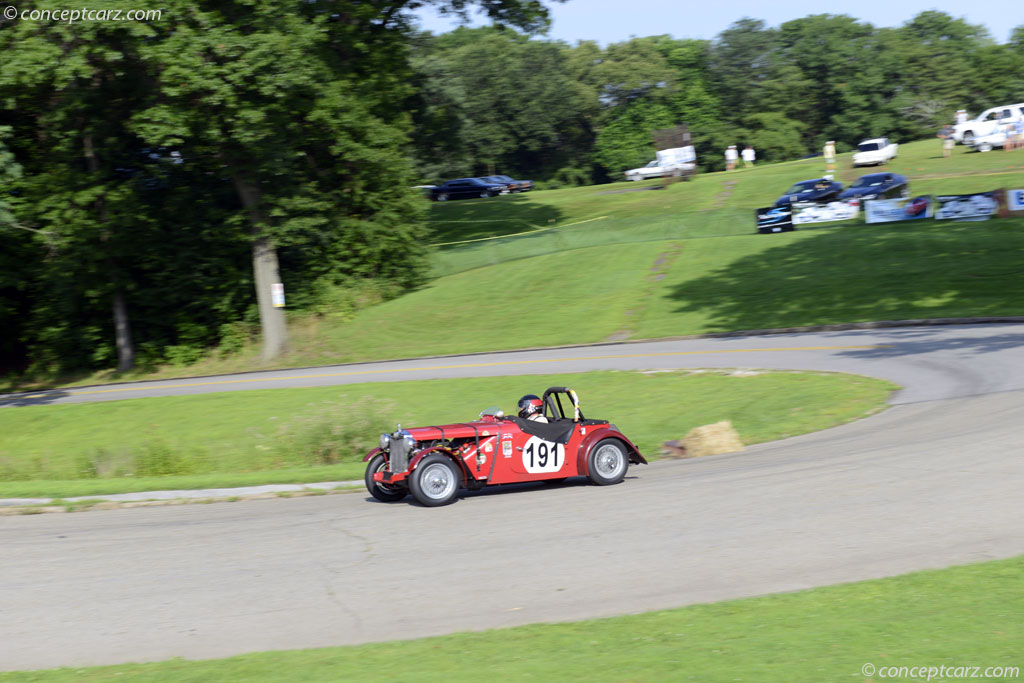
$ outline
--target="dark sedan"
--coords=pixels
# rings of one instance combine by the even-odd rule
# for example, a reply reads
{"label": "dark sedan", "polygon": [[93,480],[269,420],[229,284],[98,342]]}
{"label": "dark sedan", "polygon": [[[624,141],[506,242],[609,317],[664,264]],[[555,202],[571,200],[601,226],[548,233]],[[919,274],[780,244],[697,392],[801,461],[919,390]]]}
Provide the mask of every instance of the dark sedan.
{"label": "dark sedan", "polygon": [[535,183],[531,180],[517,180],[505,175],[495,175],[493,176],[483,177],[480,179],[486,182],[491,182],[508,185],[509,192],[525,192],[533,189]]}
{"label": "dark sedan", "polygon": [[431,189],[430,194],[432,200],[439,201],[446,201],[450,199],[477,197],[493,197],[509,190],[507,184],[486,181],[479,178],[463,178],[448,181]]}
{"label": "dark sedan", "polygon": [[839,200],[856,199],[863,200],[897,198],[909,196],[909,183],[906,176],[893,173],[875,173],[862,176],[839,195]]}
{"label": "dark sedan", "polygon": [[777,207],[799,202],[825,202],[835,200],[843,190],[843,184],[826,178],[820,178],[798,182],[789,189],[773,205]]}

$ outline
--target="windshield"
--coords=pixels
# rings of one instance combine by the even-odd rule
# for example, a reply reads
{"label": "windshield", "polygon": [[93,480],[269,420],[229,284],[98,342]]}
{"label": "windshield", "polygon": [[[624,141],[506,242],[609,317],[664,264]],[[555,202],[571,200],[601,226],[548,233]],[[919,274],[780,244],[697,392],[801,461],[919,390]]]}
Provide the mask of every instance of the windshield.
{"label": "windshield", "polygon": [[856,181],[850,186],[851,188],[874,187],[883,185],[887,182],[886,178],[877,176],[863,176]]}
{"label": "windshield", "polygon": [[875,151],[880,150],[879,143],[875,142],[865,142],[858,145],[858,150],[862,152]]}
{"label": "windshield", "polygon": [[811,180],[807,181],[804,181],[797,183],[788,190],[787,189],[786,194],[799,194],[813,191],[815,188],[815,184],[823,181],[815,180]]}

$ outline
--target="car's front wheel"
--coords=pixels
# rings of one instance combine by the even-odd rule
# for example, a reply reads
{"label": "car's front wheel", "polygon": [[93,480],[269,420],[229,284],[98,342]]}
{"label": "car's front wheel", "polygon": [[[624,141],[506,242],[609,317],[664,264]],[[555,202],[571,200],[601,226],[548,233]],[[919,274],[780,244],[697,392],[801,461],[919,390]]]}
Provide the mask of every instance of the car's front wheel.
{"label": "car's front wheel", "polygon": [[454,501],[458,493],[461,483],[461,474],[450,459],[442,455],[435,453],[426,456],[420,463],[409,478],[410,490],[416,501],[425,506],[432,507],[446,505]]}
{"label": "car's front wheel", "polygon": [[436,201],[446,201],[450,198],[449,197],[448,193],[443,192],[436,194]]}
{"label": "car's front wheel", "polygon": [[408,492],[403,487],[385,484],[373,480],[373,475],[378,472],[384,471],[387,467],[387,462],[383,454],[377,453],[368,463],[364,477],[364,481],[369,492],[374,498],[383,502],[394,502],[404,499]]}
{"label": "car's front wheel", "polygon": [[628,457],[624,445],[618,439],[605,439],[598,443],[591,451],[588,456],[588,477],[591,482],[598,485],[609,485],[619,483],[624,479],[628,466]]}
{"label": "car's front wheel", "polygon": [[961,142],[965,145],[970,145],[974,138],[974,135],[972,131],[967,131],[962,134]]}

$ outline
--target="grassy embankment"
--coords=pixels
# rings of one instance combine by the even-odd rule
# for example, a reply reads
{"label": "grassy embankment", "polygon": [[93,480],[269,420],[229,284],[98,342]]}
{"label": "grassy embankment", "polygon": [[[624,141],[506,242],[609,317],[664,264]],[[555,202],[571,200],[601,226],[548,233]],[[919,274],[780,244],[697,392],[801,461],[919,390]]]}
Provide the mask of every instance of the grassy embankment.
{"label": "grassy embankment", "polygon": [[[659,180],[568,189],[430,205],[435,244],[475,240],[479,241],[438,247],[434,256],[436,279],[418,291],[356,313],[355,318],[298,316],[292,317],[292,353],[274,365],[288,367],[550,345],[695,334],[728,330],[927,317],[1021,314],[1024,310],[1015,294],[1023,270],[1018,255],[1024,246],[1024,217],[970,224],[941,221],[868,226],[858,221],[802,229],[794,233],[766,236],[753,234],[753,208],[768,205],[793,182],[822,174],[822,160],[817,158],[707,175],[657,191],[642,188],[661,185]],[[942,159],[936,140],[906,144],[890,169],[910,176],[912,193],[955,193],[1024,186],[1024,152],[971,153],[958,146],[952,159]],[[181,376],[262,368],[255,346],[237,356],[122,378]],[[839,177],[846,182],[880,168],[850,169],[848,155],[839,155]],[[112,376],[100,372],[81,382],[105,381]]]}
{"label": "grassy embankment", "polygon": [[585,415],[612,419],[649,456],[656,456],[661,442],[682,437],[692,427],[730,418],[746,444],[773,440],[854,420],[880,409],[893,385],[875,379],[837,374],[775,372],[758,374],[667,372],[651,373],[601,372],[582,374],[399,382],[299,389],[282,389],[129,400],[89,404],[26,407],[0,410],[0,497],[71,497],[147,490],[361,479],[363,470],[361,455],[374,447],[378,433],[394,429],[395,424],[435,424],[473,418],[491,404],[511,411],[519,396],[551,386],[572,385],[580,394]]}
{"label": "grassy embankment", "polygon": [[[977,679],[1018,681],[1024,665],[1024,592],[1018,590],[1024,578],[1024,557],[818,589],[598,620],[523,627],[362,646],[258,653],[219,660],[163,662],[106,667],[0,674],[0,683],[131,681],[169,682],[204,681],[438,681],[519,680],[593,681],[771,681],[799,682],[897,680],[908,681]],[[939,677],[942,665],[953,672]],[[912,677],[909,667],[923,667]]]}

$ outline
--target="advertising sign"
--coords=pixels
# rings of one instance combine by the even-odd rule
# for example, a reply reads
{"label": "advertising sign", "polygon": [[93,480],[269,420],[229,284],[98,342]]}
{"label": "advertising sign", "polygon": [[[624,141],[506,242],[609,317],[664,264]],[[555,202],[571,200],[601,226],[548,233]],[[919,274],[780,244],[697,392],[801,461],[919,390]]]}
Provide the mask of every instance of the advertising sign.
{"label": "advertising sign", "polygon": [[912,198],[902,198],[875,200],[869,200],[864,203],[865,214],[867,223],[880,223],[923,219],[933,217],[934,208],[931,195],[923,195]]}
{"label": "advertising sign", "polygon": [[791,207],[787,206],[780,207],[769,207],[756,209],[757,231],[760,234],[767,234],[791,231],[795,229],[793,224]]}
{"label": "advertising sign", "polygon": [[792,222],[796,225],[844,220],[858,217],[860,200],[849,200],[847,201],[836,201],[824,203],[812,202],[800,202],[792,205]]}
{"label": "advertising sign", "polygon": [[1024,212],[1024,189],[1017,189],[1013,190],[1005,190],[1007,209],[1012,212]]}
{"label": "advertising sign", "polygon": [[960,221],[977,221],[986,220],[998,212],[1000,190],[991,192],[970,194],[966,195],[941,195],[936,197],[936,203],[935,218],[940,220],[949,219]]}
{"label": "advertising sign", "polygon": [[663,166],[677,164],[695,163],[696,159],[695,150],[691,144],[690,146],[661,150],[656,153],[656,158],[659,164]]}

